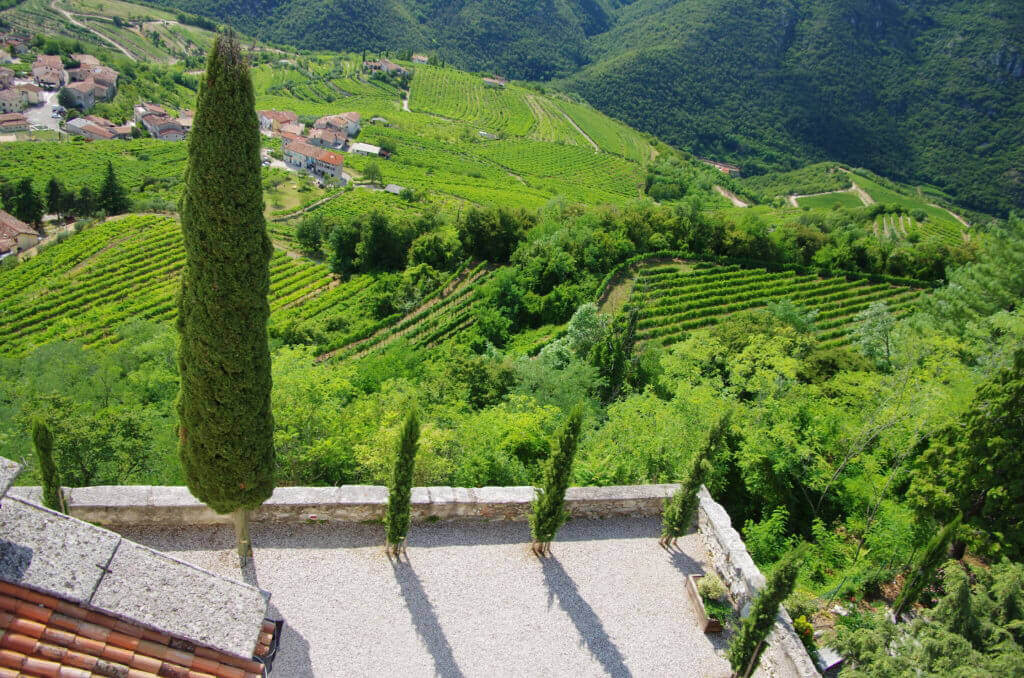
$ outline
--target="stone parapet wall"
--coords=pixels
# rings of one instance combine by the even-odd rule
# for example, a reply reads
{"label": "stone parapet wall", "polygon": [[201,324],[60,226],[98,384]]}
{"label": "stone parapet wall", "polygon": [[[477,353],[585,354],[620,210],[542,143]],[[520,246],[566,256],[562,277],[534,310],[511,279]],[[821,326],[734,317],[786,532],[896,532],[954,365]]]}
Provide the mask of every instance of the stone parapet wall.
{"label": "stone parapet wall", "polygon": [[[70,514],[76,518],[114,528],[124,525],[209,525],[230,523],[230,515],[218,515],[193,497],[185,486],[93,486],[64,489]],[[272,497],[253,513],[252,521],[301,522],[314,516],[318,519],[358,522],[384,519],[389,493],[384,486],[349,485],[338,487],[278,487]],[[535,494],[534,487],[523,486],[474,488],[420,487],[412,489],[412,516],[414,520],[473,518],[489,520],[526,520]],[[675,490],[676,485],[642,485],[611,487],[571,487],[566,493],[566,507],[575,518],[660,514],[664,500]],[[19,487],[10,489],[12,495],[39,502],[39,488]]]}
{"label": "stone parapet wall", "polygon": [[[218,515],[193,497],[186,487],[171,486],[98,486],[63,489],[72,517],[114,528],[132,525],[209,525],[230,523],[229,515]],[[284,522],[303,522],[310,519],[356,522],[383,520],[389,495],[386,487],[351,485],[339,487],[280,487],[252,516],[253,521]],[[417,487],[412,490],[412,516],[417,521],[441,519],[526,520],[535,494],[533,487],[487,487],[481,488]],[[754,563],[726,511],[703,487],[700,492],[697,522],[714,566],[745,615],[755,594],[765,585],[765,578]],[[602,487],[569,487],[566,496],[566,507],[576,518],[599,518],[615,516],[660,516],[664,501],[679,487],[673,484]],[[781,607],[777,622],[769,638],[769,647],[764,654],[757,674],[777,678],[810,678],[820,675],[795,632],[789,615]],[[38,487],[13,487],[8,494],[39,503],[42,495]]]}
{"label": "stone parapet wall", "polygon": [[[746,615],[757,592],[765,585],[766,581],[749,554],[739,533],[732,527],[731,520],[726,510],[712,498],[706,488],[702,487],[699,493],[698,519],[698,529],[704,537],[713,565],[723,580],[729,587],[734,600],[740,605],[742,613]],[[809,678],[821,676],[796,633],[790,617],[784,608],[780,606],[775,625],[768,637],[769,646],[762,656],[757,674],[767,676]]]}

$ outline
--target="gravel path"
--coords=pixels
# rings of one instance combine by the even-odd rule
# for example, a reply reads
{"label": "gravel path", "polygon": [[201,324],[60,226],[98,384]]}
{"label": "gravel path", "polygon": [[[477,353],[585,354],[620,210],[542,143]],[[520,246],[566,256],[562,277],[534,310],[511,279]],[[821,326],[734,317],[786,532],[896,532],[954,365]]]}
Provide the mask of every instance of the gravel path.
{"label": "gravel path", "polygon": [[[727,662],[719,656],[727,640],[721,634],[706,636],[697,630],[694,613],[683,591],[684,574],[702,571],[706,555],[701,538],[692,534],[680,540],[679,549],[668,553],[657,545],[658,519],[574,520],[564,527],[549,559],[539,560],[530,554],[528,527],[525,523],[447,522],[412,526],[407,562],[393,563],[383,554],[381,526],[343,523],[299,525],[253,524],[257,585],[271,592],[272,612],[287,620],[281,648],[273,674],[285,678],[352,676],[485,676],[682,676],[723,678],[729,674]],[[239,578],[230,527],[177,529],[139,528],[124,531],[125,536],[211,570]]]}

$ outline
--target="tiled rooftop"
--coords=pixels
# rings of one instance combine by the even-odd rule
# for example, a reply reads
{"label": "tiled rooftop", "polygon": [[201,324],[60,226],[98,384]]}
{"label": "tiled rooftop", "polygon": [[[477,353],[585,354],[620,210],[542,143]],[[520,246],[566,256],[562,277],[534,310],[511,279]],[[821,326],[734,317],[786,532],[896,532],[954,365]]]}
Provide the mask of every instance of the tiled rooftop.
{"label": "tiled rooftop", "polygon": [[132,542],[117,534],[8,495],[0,505],[0,676],[76,676],[97,675],[141,678],[148,676],[247,678],[262,675],[262,665],[252,657],[267,654],[275,625],[265,621],[268,596],[253,586],[212,573]]}

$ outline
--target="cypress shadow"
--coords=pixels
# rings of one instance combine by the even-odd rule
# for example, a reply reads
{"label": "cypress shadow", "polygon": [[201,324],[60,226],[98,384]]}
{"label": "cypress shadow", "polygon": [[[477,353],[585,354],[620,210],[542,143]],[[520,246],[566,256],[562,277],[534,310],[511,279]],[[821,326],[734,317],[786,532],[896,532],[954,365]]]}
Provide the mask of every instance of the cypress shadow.
{"label": "cypress shadow", "polygon": [[628,678],[632,676],[620,652],[605,630],[599,618],[592,608],[580,594],[575,583],[555,557],[551,556],[541,560],[545,582],[549,591],[548,606],[556,597],[560,606],[568,615],[579,633],[582,642],[594,658],[598,660],[608,675],[614,678]]}
{"label": "cypress shadow", "polygon": [[[314,678],[315,674],[312,667],[309,642],[294,628],[288,622],[272,602],[268,604],[267,618],[274,620],[283,620],[284,624],[281,630],[278,653],[273,663],[273,669],[276,674],[291,676],[298,678]],[[255,563],[255,557],[248,559],[246,564],[242,568],[242,581],[263,591],[259,584]]]}
{"label": "cypress shadow", "polygon": [[395,579],[399,586],[418,636],[426,646],[432,657],[436,675],[445,678],[465,678],[456,662],[451,647],[445,635],[429,598],[411,564],[397,559],[391,559]]}

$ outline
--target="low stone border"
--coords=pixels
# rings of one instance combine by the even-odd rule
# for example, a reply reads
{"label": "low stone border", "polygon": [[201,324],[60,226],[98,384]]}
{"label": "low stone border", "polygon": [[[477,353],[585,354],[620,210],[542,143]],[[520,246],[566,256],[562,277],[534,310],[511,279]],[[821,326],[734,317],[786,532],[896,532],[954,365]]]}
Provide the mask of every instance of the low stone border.
{"label": "low stone border", "polygon": [[[230,516],[217,514],[193,497],[185,486],[98,486],[64,489],[71,516],[109,527],[136,525],[209,525],[230,523]],[[279,487],[253,515],[253,521],[303,522],[311,518],[354,522],[383,520],[389,494],[385,486],[350,485],[338,487]],[[459,518],[490,520],[526,520],[536,491],[533,487],[456,488],[443,486],[412,488],[412,512],[414,521]],[[702,486],[699,496],[697,523],[715,567],[745,615],[752,600],[766,580],[753,561],[726,511]],[[660,515],[665,500],[678,488],[676,484],[568,488],[565,507],[577,518]],[[782,607],[759,667],[762,676],[810,678],[821,676],[796,634],[788,614]],[[38,503],[42,499],[39,487],[12,487],[8,494]]]}

